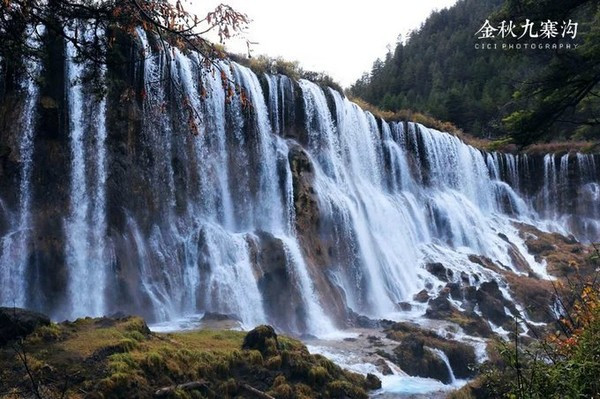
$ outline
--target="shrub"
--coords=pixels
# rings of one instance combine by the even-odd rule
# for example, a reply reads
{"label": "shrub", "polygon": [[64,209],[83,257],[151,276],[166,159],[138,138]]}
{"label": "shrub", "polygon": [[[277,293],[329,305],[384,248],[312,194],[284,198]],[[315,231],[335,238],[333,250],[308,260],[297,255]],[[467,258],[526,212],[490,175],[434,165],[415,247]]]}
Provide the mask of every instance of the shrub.
{"label": "shrub", "polygon": [[280,385],[288,383],[284,375],[279,375],[276,377],[275,378],[272,386],[275,387],[279,386]]}
{"label": "shrub", "polygon": [[600,393],[600,326],[600,285],[598,263],[600,257],[597,250],[585,267],[595,271],[585,277],[578,274],[574,280],[568,279],[569,286],[565,294],[561,294],[558,300],[562,305],[563,313],[556,321],[559,331],[524,347],[517,336],[513,343],[498,343],[500,359],[496,364],[486,364],[482,370],[482,382],[484,395],[496,397],[508,397],[521,399],[536,398],[585,398],[598,397]]}
{"label": "shrub", "polygon": [[267,359],[264,366],[272,370],[277,370],[281,368],[282,363],[282,359],[280,355],[276,355],[278,356],[273,356]]}
{"label": "shrub", "polygon": [[278,399],[292,399],[294,396],[294,392],[290,385],[284,383],[277,386],[273,391],[274,396]]}
{"label": "shrub", "polygon": [[117,345],[120,350],[124,352],[129,352],[139,347],[139,342],[128,338],[123,338]]}
{"label": "shrub", "polygon": [[52,323],[46,326],[42,326],[36,329],[33,336],[42,340],[46,342],[59,340],[62,335],[62,331],[59,325],[55,324],[56,323]]}
{"label": "shrub", "polygon": [[250,350],[245,352],[245,356],[249,363],[253,365],[261,366],[263,363],[263,357],[261,353],[257,350]]}
{"label": "shrub", "polygon": [[319,385],[323,385],[327,380],[329,376],[327,369],[321,366],[315,366],[317,367],[312,367],[309,372],[308,377],[311,384]]}
{"label": "shrub", "polygon": [[151,352],[146,355],[146,356],[144,360],[144,364],[149,370],[150,371],[155,372],[159,372],[165,367],[165,363],[164,359],[159,353],[155,352]]}
{"label": "shrub", "polygon": [[140,342],[144,341],[146,338],[141,332],[136,330],[131,330],[133,331],[128,331],[123,335],[127,338],[135,341]]}
{"label": "shrub", "polygon": [[216,374],[221,377],[226,377],[229,373],[230,369],[228,363],[222,360],[218,360],[213,366],[213,369]]}
{"label": "shrub", "polygon": [[327,385],[327,390],[331,398],[340,398],[340,399],[348,397],[352,399],[364,399],[369,398],[365,392],[362,388],[357,387],[345,381],[337,380],[332,382]]}

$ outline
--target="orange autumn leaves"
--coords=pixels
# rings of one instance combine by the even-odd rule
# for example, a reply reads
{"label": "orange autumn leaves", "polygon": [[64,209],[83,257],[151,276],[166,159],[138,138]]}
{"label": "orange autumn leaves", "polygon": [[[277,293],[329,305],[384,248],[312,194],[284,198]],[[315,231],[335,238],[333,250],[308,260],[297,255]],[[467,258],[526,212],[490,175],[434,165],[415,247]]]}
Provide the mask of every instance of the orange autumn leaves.
{"label": "orange autumn leaves", "polygon": [[[562,327],[563,332],[558,332],[549,337],[549,341],[554,344],[558,354],[567,356],[577,349],[583,339],[587,338],[589,334],[597,334],[600,329],[600,284],[597,269],[592,276],[583,277],[579,273],[579,266],[573,262],[571,266],[577,270],[577,278],[580,282],[574,283],[568,280],[569,287],[572,300],[570,310],[561,316],[558,321]],[[557,283],[558,288],[564,288],[564,283]]]}

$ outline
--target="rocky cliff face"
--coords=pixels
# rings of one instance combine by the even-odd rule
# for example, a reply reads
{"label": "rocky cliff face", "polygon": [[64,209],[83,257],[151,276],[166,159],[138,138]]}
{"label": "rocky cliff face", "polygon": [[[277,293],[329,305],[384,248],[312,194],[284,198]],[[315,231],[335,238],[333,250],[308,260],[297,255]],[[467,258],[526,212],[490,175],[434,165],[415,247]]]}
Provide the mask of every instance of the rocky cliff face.
{"label": "rocky cliff face", "polygon": [[[410,302],[424,313],[427,308],[412,296],[423,290],[443,307],[459,291],[460,300],[493,312],[513,302],[503,272],[527,273],[541,281],[548,276],[542,263],[534,258],[513,222],[517,220],[541,228],[574,235],[582,241],[600,238],[599,161],[597,155],[559,154],[536,156],[484,153],[466,145],[450,135],[410,123],[386,123],[364,112],[335,91],[279,75],[257,75],[240,65],[223,61],[216,70],[204,68],[198,55],[175,49],[166,52],[140,29],[134,34],[107,32],[116,38],[101,76],[105,97],[94,95],[96,87],[84,79],[91,65],[76,63],[76,50],[49,35],[38,45],[48,55],[43,62],[26,65],[34,78],[15,77],[5,72],[0,108],[0,237],[0,304],[29,306],[60,318],[119,311],[141,314],[154,321],[205,311],[235,314],[248,326],[269,322],[287,331],[319,334],[348,324],[356,312],[378,318],[401,311],[400,302]],[[437,263],[449,271],[442,276],[428,265]]]}

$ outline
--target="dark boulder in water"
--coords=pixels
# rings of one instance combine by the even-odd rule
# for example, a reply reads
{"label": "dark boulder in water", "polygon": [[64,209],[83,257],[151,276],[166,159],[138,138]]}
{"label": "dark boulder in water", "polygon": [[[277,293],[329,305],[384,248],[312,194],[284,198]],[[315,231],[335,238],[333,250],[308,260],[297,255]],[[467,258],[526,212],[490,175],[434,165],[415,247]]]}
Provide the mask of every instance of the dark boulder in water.
{"label": "dark boulder in water", "polygon": [[444,361],[434,353],[426,348],[423,339],[408,335],[394,351],[395,357],[395,363],[404,371],[410,375],[437,379],[444,383],[451,383],[451,375]]}
{"label": "dark boulder in water", "polygon": [[384,375],[393,375],[394,373],[393,371],[384,358],[380,357],[374,363],[374,364],[380,372]]}
{"label": "dark boulder in water", "polygon": [[37,327],[49,325],[50,321],[48,317],[40,313],[18,308],[14,308],[0,307],[0,346],[3,346],[10,342],[28,335],[32,333]]}
{"label": "dark boulder in water", "polygon": [[474,287],[466,287],[463,291],[466,300],[463,303],[463,309],[462,311],[452,306],[447,296],[441,295],[429,302],[429,306],[426,312],[426,317],[433,319],[445,320],[457,323],[467,334],[475,336],[488,337],[493,333],[488,323],[480,316],[473,311],[476,304],[475,298],[477,291]]}
{"label": "dark boulder in water", "polygon": [[460,284],[458,283],[448,283],[445,288],[449,290],[451,298],[455,300],[462,300],[463,298],[462,292],[460,288]]}
{"label": "dark boulder in water", "polygon": [[430,263],[426,264],[426,270],[436,277],[440,280],[445,282],[449,282],[449,277],[453,276],[452,270],[446,268],[443,264],[438,262],[433,262],[435,263]]}
{"label": "dark boulder in water", "polygon": [[452,316],[453,312],[453,308],[449,301],[447,297],[443,296],[439,296],[429,302],[429,306],[426,312],[426,316],[429,318],[438,319],[446,319]]}
{"label": "dark boulder in water", "polygon": [[448,368],[440,356],[430,349],[441,350],[447,357],[453,372],[456,378],[469,378],[475,375],[471,367],[476,363],[476,355],[472,346],[458,341],[446,339],[434,332],[411,323],[400,322],[394,324],[390,329],[386,330],[388,338],[400,342],[399,346],[395,348],[391,360],[410,375],[434,378],[446,383],[450,382],[451,378]]}
{"label": "dark boulder in water", "polygon": [[374,374],[368,373],[366,377],[366,383],[365,387],[370,390],[374,390],[379,389],[382,387],[382,383],[380,379],[376,376]]}
{"label": "dark boulder in water", "polygon": [[418,293],[414,295],[414,300],[418,302],[424,303],[428,301],[430,297],[428,292],[426,291],[428,290],[423,289]]}
{"label": "dark boulder in water", "polygon": [[511,318],[505,311],[505,306],[508,307],[512,305],[505,300],[496,282],[486,282],[481,284],[475,295],[477,303],[482,314],[486,318],[496,325],[502,325],[511,320]]}
{"label": "dark boulder in water", "polygon": [[353,312],[350,315],[350,325],[360,328],[367,328],[371,329],[380,327],[379,321],[370,318],[364,315],[357,314]]}

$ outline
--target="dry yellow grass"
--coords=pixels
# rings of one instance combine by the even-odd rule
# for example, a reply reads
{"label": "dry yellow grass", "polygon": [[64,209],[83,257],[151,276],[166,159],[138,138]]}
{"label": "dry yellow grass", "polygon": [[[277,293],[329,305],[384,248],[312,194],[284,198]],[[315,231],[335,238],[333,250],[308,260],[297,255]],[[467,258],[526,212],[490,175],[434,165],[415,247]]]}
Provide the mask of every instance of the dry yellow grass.
{"label": "dry yellow grass", "polygon": [[[407,109],[403,109],[395,112],[391,111],[383,110],[357,97],[348,96],[349,100],[355,103],[361,108],[386,121],[410,121],[422,124],[427,127],[452,134],[467,144],[479,149],[490,152],[494,151],[512,153],[518,152],[519,150],[510,137],[504,137],[493,140],[477,137],[465,132],[450,122],[439,120],[429,115]],[[538,143],[530,145],[519,151],[532,154],[568,152],[573,151],[587,153],[599,152],[600,148],[600,143],[591,141],[556,141],[547,143]]]}
{"label": "dry yellow grass", "polygon": [[[442,121],[425,114],[407,109],[403,109],[395,112],[391,111],[383,110],[357,97],[348,96],[349,100],[355,103],[362,109],[371,113],[375,116],[387,121],[410,121],[421,124],[427,127],[451,134],[457,137],[466,143],[474,147],[487,151],[491,150],[502,149],[499,145],[500,141],[493,141],[486,139],[475,137],[466,133],[450,122]],[[505,144],[502,140],[501,144]]]}

